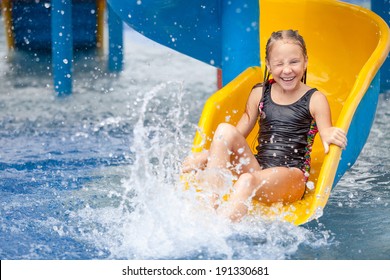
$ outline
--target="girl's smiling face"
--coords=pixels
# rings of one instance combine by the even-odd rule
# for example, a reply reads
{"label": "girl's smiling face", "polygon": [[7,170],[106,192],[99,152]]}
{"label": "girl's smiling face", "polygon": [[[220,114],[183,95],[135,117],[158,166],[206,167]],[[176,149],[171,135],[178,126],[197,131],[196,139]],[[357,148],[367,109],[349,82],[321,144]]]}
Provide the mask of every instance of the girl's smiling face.
{"label": "girl's smiling face", "polygon": [[278,40],[273,43],[272,48],[269,55],[269,59],[266,63],[268,68],[272,74],[274,80],[281,86],[284,91],[294,91],[299,89],[301,82],[303,76],[307,66],[307,57],[303,54],[302,47],[289,40]]}

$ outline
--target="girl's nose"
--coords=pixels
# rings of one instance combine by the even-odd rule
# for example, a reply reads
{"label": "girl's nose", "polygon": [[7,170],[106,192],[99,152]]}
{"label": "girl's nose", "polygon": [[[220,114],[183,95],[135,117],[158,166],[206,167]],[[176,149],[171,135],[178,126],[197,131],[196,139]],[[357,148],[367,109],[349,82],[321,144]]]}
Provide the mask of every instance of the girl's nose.
{"label": "girl's nose", "polygon": [[291,71],[291,67],[287,66],[285,68],[284,66],[283,73],[286,74],[291,73],[292,69]]}

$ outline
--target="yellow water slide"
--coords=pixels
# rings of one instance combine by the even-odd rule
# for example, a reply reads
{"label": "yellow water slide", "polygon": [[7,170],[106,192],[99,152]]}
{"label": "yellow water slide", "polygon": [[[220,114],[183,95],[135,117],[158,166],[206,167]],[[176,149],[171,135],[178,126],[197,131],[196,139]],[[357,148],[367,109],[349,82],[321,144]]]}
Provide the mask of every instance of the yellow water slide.
{"label": "yellow water slide", "polygon": [[[326,95],[331,107],[333,124],[348,131],[349,144],[340,161],[342,152],[340,148],[332,146],[329,153],[325,156],[320,139],[316,137],[312,154],[312,167],[309,181],[314,183],[315,188],[307,192],[303,199],[293,204],[280,207],[270,207],[260,206],[255,210],[268,217],[279,217],[296,225],[300,225],[320,216],[327,202],[332,188],[343,174],[356,160],[368,136],[375,113],[379,90],[379,78],[378,71],[388,55],[390,46],[389,27],[381,18],[372,12],[360,7],[333,0],[260,0],[260,35],[261,65],[265,65],[264,60],[265,43],[273,31],[284,29],[297,29],[303,36],[307,44],[309,60],[307,84],[318,89]],[[208,149],[214,132],[218,124],[222,122],[236,123],[244,110],[247,98],[254,84],[262,81],[263,68],[252,66],[208,99],[199,122],[200,130],[196,133],[193,151]],[[256,134],[257,126],[247,140],[250,146],[255,148]]]}

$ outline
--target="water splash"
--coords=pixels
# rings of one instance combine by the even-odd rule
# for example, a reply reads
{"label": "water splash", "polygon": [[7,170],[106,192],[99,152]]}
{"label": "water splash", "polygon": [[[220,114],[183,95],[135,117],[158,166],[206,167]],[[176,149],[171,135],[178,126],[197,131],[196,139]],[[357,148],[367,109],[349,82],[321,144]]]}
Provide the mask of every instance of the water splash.
{"label": "water splash", "polygon": [[[318,235],[309,230],[278,221],[273,222],[265,221],[258,217],[248,217],[238,224],[232,224],[204,206],[197,193],[191,190],[183,191],[179,176],[181,160],[190,149],[192,135],[187,132],[191,129],[195,132],[195,127],[188,124],[188,109],[182,100],[185,94],[181,83],[169,82],[158,85],[145,94],[141,93],[137,96],[137,106],[132,143],[130,149],[134,158],[132,163],[122,171],[122,177],[116,185],[96,182],[88,189],[81,190],[89,203],[71,214],[69,223],[78,225],[67,234],[84,242],[91,243],[99,249],[101,255],[108,258],[124,259],[285,259],[295,253],[301,244],[312,246],[322,246],[328,242],[323,234]],[[99,122],[99,126],[109,125],[113,122]],[[55,226],[59,233],[63,234],[64,229]]]}

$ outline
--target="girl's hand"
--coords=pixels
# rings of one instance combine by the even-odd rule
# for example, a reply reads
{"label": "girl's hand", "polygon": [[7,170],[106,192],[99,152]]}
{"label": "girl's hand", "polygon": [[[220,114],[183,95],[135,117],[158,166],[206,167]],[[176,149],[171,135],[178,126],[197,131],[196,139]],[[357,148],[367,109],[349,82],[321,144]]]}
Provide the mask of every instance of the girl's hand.
{"label": "girl's hand", "polygon": [[194,153],[185,158],[182,165],[182,172],[184,173],[188,173],[194,170],[204,169],[206,166],[209,154],[207,150],[198,153]]}
{"label": "girl's hand", "polygon": [[323,145],[325,150],[326,155],[329,151],[329,147],[332,143],[338,146],[343,149],[345,149],[347,145],[347,138],[345,132],[341,129],[337,127],[331,127],[324,129],[320,134]]}

